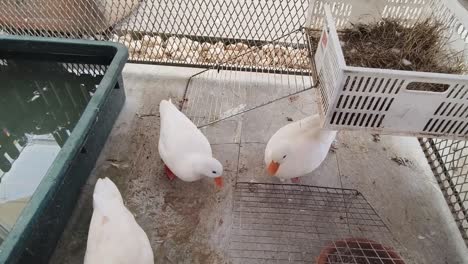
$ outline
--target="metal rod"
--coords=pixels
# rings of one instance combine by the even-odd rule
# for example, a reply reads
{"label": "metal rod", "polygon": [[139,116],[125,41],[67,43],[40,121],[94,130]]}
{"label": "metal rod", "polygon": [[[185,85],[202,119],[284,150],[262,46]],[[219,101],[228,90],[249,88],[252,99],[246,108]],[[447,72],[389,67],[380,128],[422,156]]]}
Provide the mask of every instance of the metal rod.
{"label": "metal rod", "polygon": [[277,98],[273,100],[268,101],[259,105],[255,107],[249,108],[245,110],[239,112],[230,116],[219,119],[208,123],[198,127],[198,128],[202,128],[219,122],[245,113],[262,107],[268,105],[272,103],[286,98],[292,96],[305,92],[317,87],[318,86],[312,86],[308,88],[304,90],[303,90],[293,93]]}

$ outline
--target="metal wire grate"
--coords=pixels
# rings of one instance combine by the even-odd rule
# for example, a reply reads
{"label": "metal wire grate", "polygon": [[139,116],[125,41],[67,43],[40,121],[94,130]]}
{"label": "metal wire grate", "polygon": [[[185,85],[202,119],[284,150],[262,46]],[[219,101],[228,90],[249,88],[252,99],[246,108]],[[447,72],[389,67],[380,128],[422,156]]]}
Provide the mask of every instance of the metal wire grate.
{"label": "metal wire grate", "polygon": [[391,234],[387,227],[363,196],[357,190],[295,185],[262,184],[256,183],[237,183],[234,196],[233,219],[228,254],[234,263],[314,263],[318,260],[326,261],[321,263],[357,263],[402,264],[404,263],[393,248],[397,244],[393,239]]}
{"label": "metal wire grate", "polygon": [[[264,43],[259,46],[255,46],[243,51],[213,67],[192,76],[188,84],[182,107],[183,112],[200,127],[249,111],[283,98],[312,89],[314,85],[312,77],[311,65],[313,61],[308,56],[307,52],[309,43],[303,29],[292,32],[273,41]],[[268,61],[261,57],[266,57]]]}
{"label": "metal wire grate", "polygon": [[[259,41],[271,41],[297,29],[304,25],[309,0],[283,1],[274,0],[258,1],[206,0],[195,1],[191,0],[181,0],[177,1],[165,0],[160,1],[152,0],[49,0],[26,1],[6,0],[0,2],[0,30],[8,34],[110,40],[124,44],[130,49],[130,61],[190,65],[211,65],[225,59],[224,55],[229,56],[225,51],[229,44],[242,43],[248,47],[257,45]],[[218,53],[217,49],[223,49],[222,55]]]}
{"label": "metal wire grate", "polygon": [[468,163],[468,141],[440,139],[422,138],[419,140],[428,161],[440,187],[447,203],[457,224],[466,244],[468,245]]}

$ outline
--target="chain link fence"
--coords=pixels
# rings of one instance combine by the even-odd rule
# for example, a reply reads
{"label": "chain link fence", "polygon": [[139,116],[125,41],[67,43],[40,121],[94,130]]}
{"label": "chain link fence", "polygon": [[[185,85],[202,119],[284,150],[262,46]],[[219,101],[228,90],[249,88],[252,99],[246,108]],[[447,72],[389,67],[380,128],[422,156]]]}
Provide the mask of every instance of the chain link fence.
{"label": "chain link fence", "polygon": [[[247,64],[262,63],[268,66],[273,65],[274,61],[256,50],[264,44],[301,28],[304,23],[309,0],[286,1],[274,0],[201,0],[164,0],[160,1],[152,0],[141,1],[137,0],[39,0],[35,1],[19,0],[0,1],[0,30],[9,34],[105,40],[110,40],[124,44],[129,48],[131,61],[163,64],[212,65],[235,58],[241,53],[255,53],[254,61],[237,62]],[[296,50],[287,50],[281,66],[296,68],[304,67],[288,61],[299,53],[307,53]]]}
{"label": "chain link fence", "polygon": [[468,245],[468,157],[468,142],[459,140],[435,139],[428,138],[419,140],[431,168],[448,205],[466,244]]}

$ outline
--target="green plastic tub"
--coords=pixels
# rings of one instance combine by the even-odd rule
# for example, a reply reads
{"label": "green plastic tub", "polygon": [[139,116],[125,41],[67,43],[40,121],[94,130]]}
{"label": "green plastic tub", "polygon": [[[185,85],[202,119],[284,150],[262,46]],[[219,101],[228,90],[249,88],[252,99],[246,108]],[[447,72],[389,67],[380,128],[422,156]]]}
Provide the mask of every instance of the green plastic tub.
{"label": "green plastic tub", "polygon": [[127,48],[119,44],[106,42],[11,36],[0,36],[0,43],[0,263],[47,263],[72,212],[82,187],[91,172],[125,100],[125,96],[121,73],[128,56]]}

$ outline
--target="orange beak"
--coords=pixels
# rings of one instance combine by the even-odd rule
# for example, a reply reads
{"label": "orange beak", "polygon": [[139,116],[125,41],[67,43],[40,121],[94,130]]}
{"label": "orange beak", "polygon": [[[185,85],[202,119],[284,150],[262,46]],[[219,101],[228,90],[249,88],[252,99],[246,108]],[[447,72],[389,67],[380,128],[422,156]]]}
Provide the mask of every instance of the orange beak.
{"label": "orange beak", "polygon": [[270,176],[274,176],[277,172],[279,168],[280,164],[274,161],[271,161],[267,169],[268,172]]}
{"label": "orange beak", "polygon": [[217,187],[222,188],[223,186],[223,178],[221,177],[216,177],[215,179],[214,177],[215,184]]}

